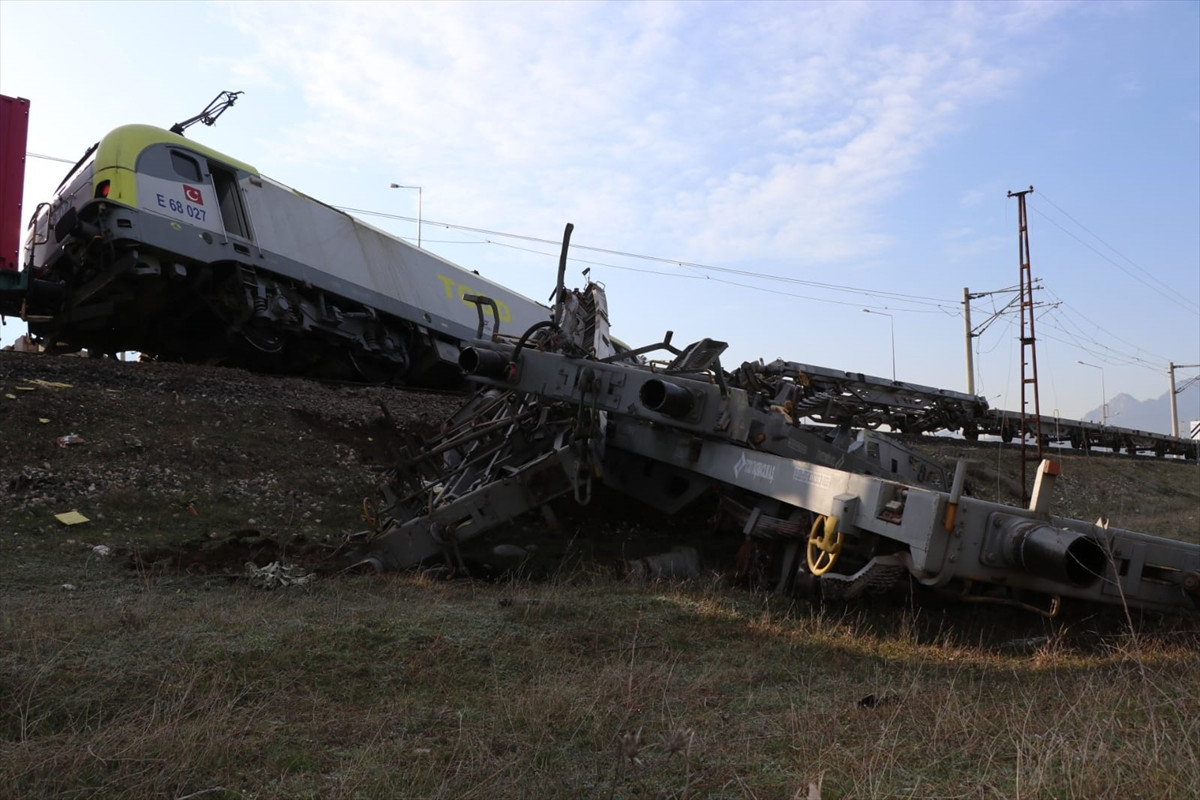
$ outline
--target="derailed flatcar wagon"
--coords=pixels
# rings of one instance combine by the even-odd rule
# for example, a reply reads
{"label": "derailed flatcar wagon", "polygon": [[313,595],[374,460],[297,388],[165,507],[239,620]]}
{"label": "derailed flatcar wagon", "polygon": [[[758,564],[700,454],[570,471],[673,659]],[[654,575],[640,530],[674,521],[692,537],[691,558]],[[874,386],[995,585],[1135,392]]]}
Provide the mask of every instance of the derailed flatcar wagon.
{"label": "derailed flatcar wagon", "polygon": [[173,133],[147,125],[126,125],[109,133],[71,170],[50,202],[39,204],[30,223],[25,256],[28,289],[20,313],[49,350],[136,351],[164,360],[222,363],[299,374],[391,380],[434,385],[457,381],[458,342],[477,336],[480,310],[469,298],[483,294],[495,302],[483,316],[484,335],[500,332],[516,335],[549,318],[548,308],[262,175],[256,168]]}
{"label": "derailed flatcar wagon", "polygon": [[805,410],[802,373],[785,364],[750,364],[728,373],[719,364],[727,343],[705,338],[681,350],[664,341],[631,352],[668,351],[671,361],[642,363],[619,355],[607,346],[607,299],[595,283],[571,294],[563,291],[560,277],[557,331],[539,330],[519,347],[482,340],[464,349],[460,363],[480,388],[436,435],[404,449],[381,488],[382,503],[348,565],[373,570],[405,569],[439,558],[457,575],[468,571],[462,545],[562,496],[587,506],[597,481],[669,516],[708,496],[718,501],[718,521],[742,541],[733,565],[744,580],[832,600],[848,600],[889,589],[926,590],[967,602],[1009,605],[1053,617],[1063,605],[1103,605],[1200,618],[1200,543],[1171,539],[1055,515],[1051,511],[1060,464],[1043,459],[1026,508],[970,497],[967,459],[960,459],[951,478],[937,463],[876,432],[810,427],[795,412]]}

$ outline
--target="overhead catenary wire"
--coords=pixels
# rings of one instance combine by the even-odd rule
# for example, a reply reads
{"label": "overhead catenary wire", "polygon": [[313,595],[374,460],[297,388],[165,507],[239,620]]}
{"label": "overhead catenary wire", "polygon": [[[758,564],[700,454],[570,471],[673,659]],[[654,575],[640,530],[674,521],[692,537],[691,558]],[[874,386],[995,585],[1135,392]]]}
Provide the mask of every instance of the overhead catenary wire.
{"label": "overhead catenary wire", "polygon": [[1170,302],[1191,313],[1200,315],[1200,307],[1179,296],[1177,292],[1160,288],[1142,279],[1107,256],[1060,225],[1053,219],[1038,211],[1039,215],[1061,230],[1067,235],[1094,252],[1104,260],[1116,267],[1127,275]]}
{"label": "overhead catenary wire", "polygon": [[[821,282],[677,259],[572,243],[571,249],[669,265],[696,271],[702,274],[649,269],[572,256],[571,261],[579,264],[688,280],[710,280],[714,283],[853,308],[861,303],[786,291],[718,277],[725,274],[776,283],[784,283],[833,292],[841,292],[893,304],[876,307],[906,313],[942,313],[952,316],[962,316],[961,302],[944,299]],[[1066,338],[1057,341],[1077,348],[1090,356],[1111,363],[1131,364],[1158,372],[1159,366],[1139,356],[1126,353],[1102,343],[1079,328],[1076,334],[1054,325]],[[422,223],[486,237],[479,243],[503,247],[555,259],[557,254],[494,239],[509,239],[536,244],[560,245],[557,240],[446,222],[424,219]],[[342,211],[404,222],[417,222],[415,217],[343,206],[336,206]],[[1138,352],[1146,351],[1108,331],[1082,314],[1071,309],[1101,333]],[[1012,303],[998,310],[993,303],[987,326],[999,318]],[[1056,304],[1069,307],[1064,301],[1050,293]],[[1090,346],[1079,343],[1080,338],[1090,342]],[[1040,279],[1036,288],[1043,289]],[[455,244],[477,244],[459,241]]]}
{"label": "overhead catenary wire", "polygon": [[1200,305],[1179,295],[1177,288],[1165,283],[1153,274],[1119,251],[1097,234],[1093,232],[1041,191],[1038,199],[1043,200],[1114,254],[1126,262],[1144,277],[1135,274],[1078,236],[1068,230],[1057,221],[1036,207],[1035,211],[1046,220],[1069,236],[1136,281],[1170,301],[1194,313],[1200,314]]}
{"label": "overhead catenary wire", "polygon": [[[671,265],[700,271],[734,275],[762,280],[851,293],[860,295],[957,310],[958,302],[950,299],[883,291],[808,280],[775,274],[702,263],[572,243],[571,250],[594,252],[614,256]],[[558,246],[559,241],[523,234],[518,234],[425,219],[422,223],[449,229],[536,243]],[[413,217],[342,206],[335,206],[342,211],[407,222],[416,222]],[[500,246],[512,246],[497,242],[490,242]],[[530,251],[543,255],[550,255],[537,251]],[[574,256],[574,261],[583,261]]]}
{"label": "overhead catenary wire", "polygon": [[77,160],[57,157],[31,152],[26,152],[26,156],[28,157],[51,161],[69,164],[75,164]]}
{"label": "overhead catenary wire", "polygon": [[[861,302],[844,301],[780,290],[703,274],[690,274],[648,269],[574,257],[569,260],[579,264],[681,279],[707,281],[758,291],[767,291],[774,295],[810,300],[823,303],[851,307],[859,307]],[[900,308],[883,305],[883,309],[915,314],[957,313],[957,308],[949,304],[932,309]],[[555,254],[501,242],[487,242],[495,245],[539,255],[551,256]],[[871,290],[854,290],[869,296],[875,296]]]}
{"label": "overhead catenary wire", "polygon": [[1089,324],[1094,329],[1130,348],[1154,359],[1152,361],[1111,348],[1094,338],[1094,334],[1089,334],[1080,326],[1076,325],[1080,335],[1107,351],[1153,369],[1158,370],[1162,364],[1170,360],[1161,354],[1151,353],[1111,332],[1076,309],[1069,303],[1056,296],[1052,291],[1047,290],[1056,302],[1063,310],[1064,315],[1068,312],[1079,317]]}

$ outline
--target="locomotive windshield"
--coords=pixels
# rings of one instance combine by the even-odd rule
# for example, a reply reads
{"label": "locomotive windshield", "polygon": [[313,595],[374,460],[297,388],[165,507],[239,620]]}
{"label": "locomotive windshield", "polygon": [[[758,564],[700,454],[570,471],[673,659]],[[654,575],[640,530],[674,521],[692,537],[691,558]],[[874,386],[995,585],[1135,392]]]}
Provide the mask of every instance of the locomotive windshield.
{"label": "locomotive windshield", "polygon": [[200,167],[196,159],[177,151],[171,150],[171,164],[177,174],[184,179],[196,182],[200,182],[202,178]]}

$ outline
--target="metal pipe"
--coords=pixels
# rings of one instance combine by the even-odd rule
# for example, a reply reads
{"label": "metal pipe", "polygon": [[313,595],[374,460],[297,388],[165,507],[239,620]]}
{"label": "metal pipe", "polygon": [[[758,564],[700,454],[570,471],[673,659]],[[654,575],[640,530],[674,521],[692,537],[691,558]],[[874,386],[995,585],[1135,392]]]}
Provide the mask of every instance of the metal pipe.
{"label": "metal pipe", "polygon": [[1020,569],[1031,574],[1057,582],[1065,582],[1080,587],[1092,585],[1101,577],[1107,560],[1103,548],[1095,539],[1084,534],[1054,527],[1037,520],[997,513],[992,520],[992,529],[986,539],[982,560],[986,563]]}
{"label": "metal pipe", "polygon": [[495,351],[473,347],[469,347],[462,350],[459,357],[459,365],[467,374],[480,376],[498,380],[504,378],[510,361],[507,356]]}
{"label": "metal pipe", "polygon": [[639,398],[644,406],[654,411],[676,418],[682,418],[690,414],[695,405],[696,399],[694,395],[686,389],[675,384],[658,379],[651,379],[644,383],[639,392]]}

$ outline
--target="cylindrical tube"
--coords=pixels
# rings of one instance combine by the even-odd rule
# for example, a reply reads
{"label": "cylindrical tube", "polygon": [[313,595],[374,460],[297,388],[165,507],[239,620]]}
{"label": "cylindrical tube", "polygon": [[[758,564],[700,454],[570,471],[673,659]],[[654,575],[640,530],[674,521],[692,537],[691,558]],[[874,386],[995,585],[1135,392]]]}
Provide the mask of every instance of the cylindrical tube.
{"label": "cylindrical tube", "polygon": [[1106,561],[1104,550],[1095,539],[1080,533],[1053,527],[1039,521],[1013,517],[1001,522],[1006,537],[1000,555],[1005,564],[1041,577],[1078,586],[1087,586],[1097,581],[1102,575]]}
{"label": "cylindrical tube", "polygon": [[459,355],[459,365],[467,374],[496,379],[504,378],[509,361],[508,357],[496,351],[472,347],[466,347]]}
{"label": "cylindrical tube", "polygon": [[696,398],[690,391],[675,384],[658,379],[651,379],[644,383],[638,393],[642,404],[651,410],[676,418],[686,417],[692,410],[695,404]]}

